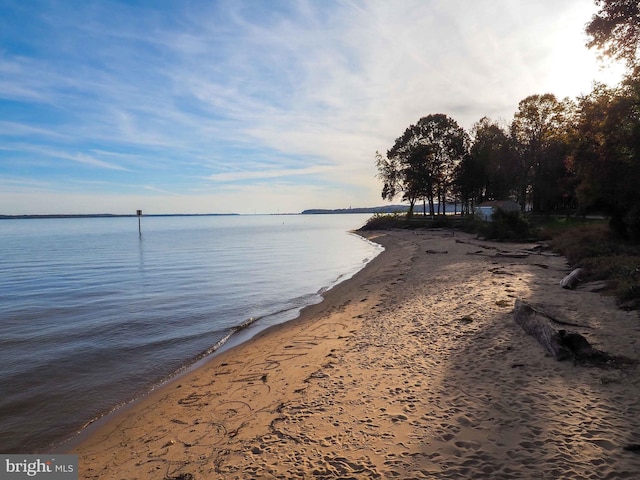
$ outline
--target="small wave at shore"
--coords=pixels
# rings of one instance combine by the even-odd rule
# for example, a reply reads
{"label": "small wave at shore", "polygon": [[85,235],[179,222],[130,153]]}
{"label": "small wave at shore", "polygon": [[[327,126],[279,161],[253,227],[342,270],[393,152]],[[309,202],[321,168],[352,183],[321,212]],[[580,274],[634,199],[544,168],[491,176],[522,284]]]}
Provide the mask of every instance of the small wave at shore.
{"label": "small wave at shore", "polygon": [[[178,369],[139,393],[129,400],[118,404],[96,416],[84,424],[71,435],[60,442],[52,443],[47,450],[64,452],[79,444],[93,429],[98,428],[111,417],[134,405],[148,395],[165,385],[176,380],[200,367],[209,361],[215,356],[224,352],[249,340],[259,333],[273,326],[278,325],[297,318],[305,307],[319,303],[323,300],[320,294],[310,294],[293,299],[289,304],[296,304],[262,316],[249,318],[237,325],[230,328],[228,332],[214,344],[191,359]],[[326,292],[330,287],[320,289]]]}
{"label": "small wave at shore", "polygon": [[147,390],[128,401],[120,403],[108,411],[94,418],[85,424],[69,438],[58,444],[50,447],[59,451],[63,446],[66,450],[73,445],[77,445],[89,432],[93,428],[100,424],[112,415],[134,404],[155,390],[197,369],[217,355],[229,349],[244,343],[259,333],[273,326],[285,323],[298,317],[304,308],[322,302],[324,294],[339,284],[350,279],[385,249],[381,246],[363,238],[376,248],[373,256],[364,258],[360,267],[350,272],[339,275],[330,285],[320,288],[316,294],[309,294],[290,300],[285,308],[260,316],[248,318],[241,323],[230,328],[228,332],[213,345],[191,359],[180,368],[153,385]]}
{"label": "small wave at shore", "polygon": [[286,223],[276,216],[160,218],[148,218],[143,236],[127,218],[34,220],[16,221],[0,238],[0,250],[12,253],[0,260],[3,275],[0,279],[0,357],[3,394],[0,398],[0,452],[13,453],[40,451],[130,403],[216,354],[245,341],[266,328],[296,318],[303,307],[321,301],[324,293],[362,268],[380,250],[346,231],[365,221],[364,216],[287,216]]}

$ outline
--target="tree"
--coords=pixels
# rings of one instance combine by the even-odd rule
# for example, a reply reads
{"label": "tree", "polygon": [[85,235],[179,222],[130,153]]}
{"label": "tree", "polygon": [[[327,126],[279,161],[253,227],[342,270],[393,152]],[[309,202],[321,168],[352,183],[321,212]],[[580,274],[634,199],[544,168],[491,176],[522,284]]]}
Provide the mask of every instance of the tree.
{"label": "tree", "polygon": [[640,240],[640,199],[637,194],[637,183],[640,176],[640,80],[630,75],[620,87],[614,89],[601,85],[596,85],[591,93],[579,99],[579,116],[576,139],[571,164],[578,178],[577,195],[583,208],[596,208],[609,216],[611,229],[622,236]]}
{"label": "tree", "polygon": [[518,166],[516,178],[518,185],[518,202],[524,211],[529,202],[535,211],[549,211],[563,196],[561,179],[565,172],[564,161],[568,152],[569,130],[572,107],[570,101],[559,102],[553,94],[531,95],[522,100],[512,122],[510,130]]}
{"label": "tree", "polygon": [[386,200],[391,200],[396,197],[399,192],[403,190],[403,180],[401,174],[399,162],[397,158],[390,159],[376,151],[376,166],[379,172],[377,177],[383,181],[382,198]]}
{"label": "tree", "polygon": [[382,195],[384,199],[393,199],[398,193],[403,193],[403,200],[410,202],[410,216],[417,199],[423,199],[429,202],[430,214],[435,214],[435,198],[444,207],[447,193],[451,186],[456,165],[466,153],[468,138],[465,131],[451,118],[443,114],[433,114],[422,118],[414,125],[409,126],[401,137],[397,138],[393,146],[384,157],[378,153],[376,162],[379,173],[378,177],[384,181]]}
{"label": "tree", "polygon": [[487,117],[483,117],[473,126],[472,133],[473,139],[470,152],[474,162],[478,164],[476,168],[477,172],[482,175],[483,184],[475,200],[479,202],[486,200],[501,200],[509,197],[513,188],[513,179],[516,173],[514,166],[513,150],[509,136],[501,126]]}
{"label": "tree", "polygon": [[428,155],[416,140],[419,134],[416,126],[412,125],[407,128],[402,136],[397,139],[394,145],[394,149],[388,151],[386,157],[376,151],[376,165],[378,169],[378,177],[383,181],[382,198],[388,200],[395,198],[398,194],[402,194],[402,201],[409,201],[410,207],[407,216],[412,217],[414,206],[417,200],[425,191],[430,183],[429,170],[425,165],[428,161]]}
{"label": "tree", "polygon": [[428,150],[430,154],[430,161],[433,178],[429,199],[431,215],[435,214],[433,201],[434,193],[438,200],[438,214],[442,206],[442,214],[445,214],[447,195],[453,184],[456,167],[468,151],[469,139],[464,129],[459,126],[455,120],[443,114],[434,114],[421,118],[418,123]]}
{"label": "tree", "polygon": [[486,184],[486,171],[485,166],[477,157],[472,154],[467,154],[456,167],[454,185],[455,193],[459,196],[462,206],[463,213],[469,214],[473,209],[474,204],[481,201]]}
{"label": "tree", "polygon": [[601,9],[592,18],[591,22],[586,26],[585,31],[591,38],[587,44],[588,48],[596,48],[602,51],[603,55],[612,58],[626,61],[628,66],[632,67],[638,64],[640,49],[640,6],[637,0],[595,0],[595,4]]}

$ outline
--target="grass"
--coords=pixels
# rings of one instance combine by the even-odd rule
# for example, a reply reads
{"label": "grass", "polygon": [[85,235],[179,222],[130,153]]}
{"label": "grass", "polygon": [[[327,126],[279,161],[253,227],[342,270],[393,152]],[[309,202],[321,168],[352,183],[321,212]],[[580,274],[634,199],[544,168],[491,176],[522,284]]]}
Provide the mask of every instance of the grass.
{"label": "grass", "polygon": [[360,228],[361,231],[374,230],[387,230],[395,228],[406,228],[406,215],[394,214],[376,214],[370,218],[365,225]]}
{"label": "grass", "polygon": [[614,296],[620,306],[630,309],[638,309],[640,305],[640,245],[623,240],[612,235],[607,225],[602,222],[597,222],[589,224],[577,224],[568,222],[564,225],[543,226],[540,231],[541,238],[547,240],[553,250],[559,252],[567,258],[571,266],[585,269],[585,281],[605,281],[607,286],[606,292]]}
{"label": "grass", "polygon": [[363,231],[370,230],[385,230],[397,228],[402,229],[440,228],[452,228],[462,223],[462,219],[460,216],[454,217],[441,215],[433,217],[429,216],[415,215],[409,219],[405,214],[395,214],[376,214],[368,220],[366,224],[359,229]]}

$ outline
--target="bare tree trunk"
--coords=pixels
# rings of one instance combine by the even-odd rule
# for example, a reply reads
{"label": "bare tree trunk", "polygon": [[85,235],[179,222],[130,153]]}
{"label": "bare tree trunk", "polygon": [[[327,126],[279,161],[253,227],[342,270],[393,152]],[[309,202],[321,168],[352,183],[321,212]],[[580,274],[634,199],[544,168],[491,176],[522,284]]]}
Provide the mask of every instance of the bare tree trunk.
{"label": "bare tree trunk", "polygon": [[410,203],[410,207],[408,212],[407,213],[407,218],[411,218],[413,217],[413,213],[414,207],[416,200],[416,198],[411,198],[409,199]]}

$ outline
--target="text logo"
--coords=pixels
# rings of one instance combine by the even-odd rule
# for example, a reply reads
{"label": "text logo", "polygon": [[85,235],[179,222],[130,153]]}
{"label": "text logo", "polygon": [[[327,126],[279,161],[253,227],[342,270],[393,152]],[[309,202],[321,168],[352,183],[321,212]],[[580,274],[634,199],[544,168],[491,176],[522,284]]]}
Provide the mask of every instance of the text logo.
{"label": "text logo", "polygon": [[61,455],[37,454],[24,455],[18,454],[14,454],[8,455],[0,454],[0,479],[5,480],[35,479],[48,480],[78,480],[78,459],[77,455],[60,454]]}

